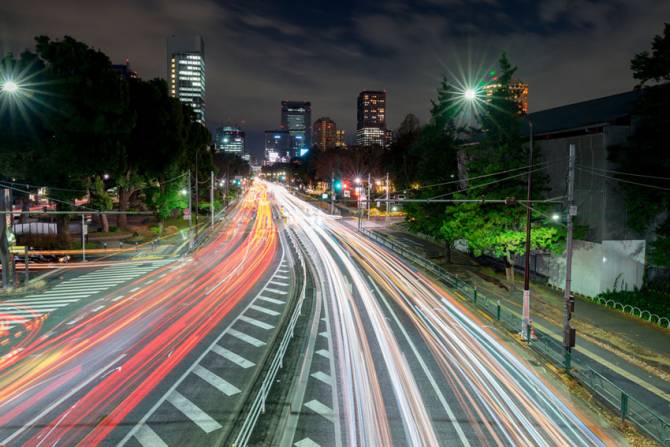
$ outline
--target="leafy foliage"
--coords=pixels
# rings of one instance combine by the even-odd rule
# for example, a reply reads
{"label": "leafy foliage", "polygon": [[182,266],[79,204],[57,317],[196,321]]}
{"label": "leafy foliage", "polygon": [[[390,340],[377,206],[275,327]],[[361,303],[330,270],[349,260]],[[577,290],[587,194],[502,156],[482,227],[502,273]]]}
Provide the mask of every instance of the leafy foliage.
{"label": "leafy foliage", "polygon": [[651,55],[647,50],[638,54],[630,61],[634,78],[638,80],[642,95],[635,109],[635,130],[628,143],[620,147],[610,148],[610,158],[620,166],[620,171],[635,175],[618,174],[618,178],[648,185],[644,186],[621,182],[620,187],[624,194],[629,226],[643,235],[648,231],[658,216],[665,212],[667,218],[656,227],[657,240],[651,243],[649,261],[658,266],[670,266],[670,201],[670,193],[666,190],[670,185],[666,179],[670,170],[670,153],[667,149],[667,130],[670,126],[670,115],[667,111],[670,107],[670,85],[664,84],[653,86],[647,84],[670,80],[670,24],[665,24],[663,35],[654,36]]}

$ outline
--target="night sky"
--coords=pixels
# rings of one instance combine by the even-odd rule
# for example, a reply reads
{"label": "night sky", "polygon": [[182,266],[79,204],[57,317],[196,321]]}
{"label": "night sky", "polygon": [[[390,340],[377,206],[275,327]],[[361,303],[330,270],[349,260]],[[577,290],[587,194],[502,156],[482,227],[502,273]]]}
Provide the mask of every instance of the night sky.
{"label": "night sky", "polygon": [[207,118],[210,130],[224,123],[238,123],[249,133],[252,154],[262,152],[262,130],[279,126],[281,99],[311,100],[313,119],[330,115],[351,139],[355,125],[356,94],[362,89],[385,89],[388,93],[388,126],[395,128],[409,111],[426,120],[430,101],[442,75],[463,79],[488,69],[504,49],[519,68],[518,77],[529,84],[529,106],[532,111],[629,90],[634,84],[628,65],[632,55],[649,47],[652,37],[662,31],[663,21],[670,21],[670,0],[545,1],[447,0],[357,2],[333,0],[327,2],[275,1],[144,0],[140,1],[53,0],[49,1],[4,0],[0,1],[0,51],[18,51],[32,46],[32,38],[39,33],[58,38],[68,34],[106,52],[117,64],[127,58],[143,78],[165,77],[166,63],[165,36],[174,33],[201,33],[206,40]]}

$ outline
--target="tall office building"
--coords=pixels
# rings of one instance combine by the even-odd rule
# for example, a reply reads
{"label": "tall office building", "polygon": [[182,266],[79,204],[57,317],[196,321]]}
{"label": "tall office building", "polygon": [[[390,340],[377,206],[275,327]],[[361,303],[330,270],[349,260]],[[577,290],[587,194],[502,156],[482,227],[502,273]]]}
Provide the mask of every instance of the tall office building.
{"label": "tall office building", "polygon": [[128,59],[126,59],[124,64],[112,64],[112,69],[117,72],[122,79],[139,79],[138,73],[131,68],[130,64]]}
{"label": "tall office building", "polygon": [[386,91],[363,91],[358,95],[357,106],[357,124],[356,141],[359,146],[367,146],[378,145],[387,148],[388,142],[386,127]]}
{"label": "tall office building", "polygon": [[271,164],[279,162],[286,162],[290,160],[291,156],[291,141],[289,131],[281,129],[282,130],[265,130],[265,164]]}
{"label": "tall office building", "polygon": [[[510,92],[514,101],[518,104],[519,113],[523,114],[527,114],[528,110],[528,85],[518,80],[512,80],[510,87]],[[485,100],[490,101],[496,88],[501,87],[496,73],[493,69],[487,76],[481,87],[485,96]]]}
{"label": "tall office building", "polygon": [[232,153],[244,158],[245,152],[245,132],[236,127],[227,126],[217,128],[215,136],[215,149],[220,152]]}
{"label": "tall office building", "polygon": [[336,147],[337,139],[337,132],[336,123],[331,119],[327,117],[323,117],[315,120],[313,127],[313,139],[314,143],[320,150],[324,151],[329,148]]}
{"label": "tall office building", "polygon": [[290,157],[302,156],[311,146],[311,103],[303,101],[282,101],[281,118],[281,127],[289,132],[290,138],[291,152]]}
{"label": "tall office building", "polygon": [[205,66],[204,43],[203,38],[199,35],[187,37],[173,35],[168,38],[167,43],[168,75],[169,92],[172,97],[176,97],[182,102],[190,105],[196,114],[198,122],[205,125]]}
{"label": "tall office building", "polygon": [[336,139],[335,146],[338,148],[346,148],[347,146],[345,139],[345,131],[343,130],[338,130],[340,129],[336,130]]}

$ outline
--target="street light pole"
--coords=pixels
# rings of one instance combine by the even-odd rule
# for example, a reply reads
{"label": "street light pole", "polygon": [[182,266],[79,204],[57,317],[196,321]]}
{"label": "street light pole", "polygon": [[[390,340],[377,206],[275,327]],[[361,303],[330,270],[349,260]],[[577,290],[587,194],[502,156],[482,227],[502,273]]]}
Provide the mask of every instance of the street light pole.
{"label": "street light pole", "polygon": [[369,222],[370,218],[371,198],[371,176],[369,172],[368,177],[368,181],[367,190],[368,188],[367,195],[367,219]]}
{"label": "street light pole", "polygon": [[215,213],[214,204],[214,175],[213,171],[210,171],[210,200],[211,222],[211,226],[215,225],[214,224],[214,211]]}
{"label": "street light pole", "polygon": [[189,230],[189,237],[192,231],[192,194],[191,175],[191,171],[189,168],[188,173],[188,206],[189,214],[188,212]]}
{"label": "street light pole", "polygon": [[334,172],[331,172],[331,202],[330,213],[331,215],[334,214],[334,199],[335,195],[334,180]]}
{"label": "street light pole", "polygon": [[522,313],[522,322],[521,335],[530,341],[531,324],[530,321],[530,290],[529,286],[531,242],[531,219],[532,213],[531,208],[532,204],[531,200],[532,180],[533,148],[533,125],[529,118],[528,120],[530,132],[529,149],[529,162],[527,184],[526,222],[525,258],[524,273],[524,283]]}
{"label": "street light pole", "polygon": [[390,188],[389,185],[389,174],[387,171],[386,176],[385,182],[386,196],[386,210],[384,222],[386,224],[387,222],[389,211],[390,204],[389,199]]}
{"label": "street light pole", "polygon": [[576,148],[574,144],[569,144],[569,151],[568,178],[568,210],[567,223],[566,246],[566,271],[564,295],[564,306],[563,337],[565,369],[569,371],[571,364],[571,350],[575,345],[575,330],[570,326],[570,322],[574,308],[574,299],[571,293],[571,277],[573,250],[573,218],[577,213],[577,207],[574,200],[575,164],[576,152]]}

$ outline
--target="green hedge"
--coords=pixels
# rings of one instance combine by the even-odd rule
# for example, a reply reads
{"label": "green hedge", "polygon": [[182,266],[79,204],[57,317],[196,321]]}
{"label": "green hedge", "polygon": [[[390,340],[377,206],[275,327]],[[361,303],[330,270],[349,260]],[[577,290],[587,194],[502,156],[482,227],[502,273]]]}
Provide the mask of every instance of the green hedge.
{"label": "green hedge", "polygon": [[597,297],[607,300],[613,300],[625,305],[628,304],[656,314],[662,317],[670,318],[670,290],[665,286],[649,286],[638,290],[628,291],[610,291],[602,293]]}

